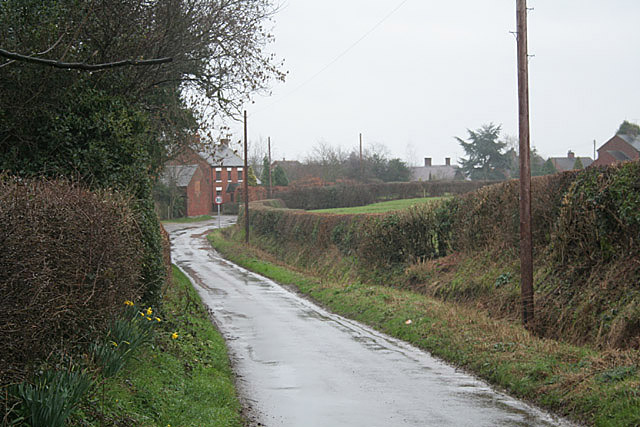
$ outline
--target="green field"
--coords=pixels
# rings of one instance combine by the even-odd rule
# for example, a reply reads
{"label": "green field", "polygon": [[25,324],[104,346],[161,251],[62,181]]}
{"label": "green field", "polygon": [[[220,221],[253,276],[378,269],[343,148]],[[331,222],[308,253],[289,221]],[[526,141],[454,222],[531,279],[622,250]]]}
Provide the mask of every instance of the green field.
{"label": "green field", "polygon": [[419,198],[394,200],[376,203],[369,205],[353,207],[313,210],[309,212],[341,214],[379,213],[382,213],[406,209],[412,206],[429,203],[449,197],[428,197],[426,198]]}

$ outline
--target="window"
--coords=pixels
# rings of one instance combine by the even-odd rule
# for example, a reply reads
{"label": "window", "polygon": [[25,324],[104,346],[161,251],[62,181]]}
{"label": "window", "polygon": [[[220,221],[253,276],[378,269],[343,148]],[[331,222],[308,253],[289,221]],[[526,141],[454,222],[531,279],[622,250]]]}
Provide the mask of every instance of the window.
{"label": "window", "polygon": [[220,182],[222,181],[221,176],[221,172],[220,170],[216,170],[216,182]]}
{"label": "window", "polygon": [[239,182],[243,180],[243,171],[239,169],[238,172],[238,180]]}

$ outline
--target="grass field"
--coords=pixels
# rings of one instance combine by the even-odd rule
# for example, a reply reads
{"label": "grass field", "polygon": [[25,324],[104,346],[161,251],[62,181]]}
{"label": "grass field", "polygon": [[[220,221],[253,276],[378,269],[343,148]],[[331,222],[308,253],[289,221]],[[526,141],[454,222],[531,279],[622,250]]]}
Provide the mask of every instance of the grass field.
{"label": "grass field", "polygon": [[[212,426],[239,427],[244,425],[224,340],[210,320],[208,312],[188,279],[177,267],[173,266],[173,282],[166,292],[161,310],[158,314],[163,320],[152,345],[140,352],[125,369],[105,382],[104,391],[100,390],[91,410],[85,412],[84,420],[78,425],[194,426]],[[93,420],[86,418],[87,413],[97,414]],[[104,419],[100,421],[100,414],[104,414]],[[171,337],[175,331],[177,338]]]}
{"label": "grass field", "polygon": [[339,208],[315,210],[311,211],[312,212],[322,213],[345,214],[377,213],[382,213],[406,209],[412,206],[416,205],[430,203],[447,197],[428,197],[426,198],[420,198],[408,199],[394,200],[376,203],[370,205],[344,208]]}

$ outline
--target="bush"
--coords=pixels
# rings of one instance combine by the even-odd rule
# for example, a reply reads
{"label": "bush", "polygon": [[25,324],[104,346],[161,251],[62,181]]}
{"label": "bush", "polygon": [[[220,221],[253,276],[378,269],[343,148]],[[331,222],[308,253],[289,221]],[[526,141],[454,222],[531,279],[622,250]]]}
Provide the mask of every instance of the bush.
{"label": "bush", "polygon": [[316,187],[298,187],[274,189],[274,196],[283,200],[287,207],[294,209],[314,210],[344,207],[361,206],[385,200],[440,196],[466,193],[488,185],[493,182],[465,181],[426,181],[424,182],[408,182],[365,184],[341,184],[332,186]]}
{"label": "bush", "polygon": [[142,231],[129,206],[130,200],[120,195],[104,191],[92,192],[76,184],[63,181],[29,180],[0,175],[0,261],[0,339],[4,344],[0,352],[0,376],[3,382],[10,379],[24,379],[27,365],[55,354],[68,354],[71,348],[90,342],[120,308],[124,299],[136,300],[143,291],[141,276]]}
{"label": "bush", "polygon": [[[299,265],[311,265],[329,254],[342,254],[362,281],[378,284],[391,278],[398,286],[420,284],[419,265],[425,261],[456,253],[453,259],[443,260],[443,265],[455,264],[457,259],[468,260],[467,267],[483,278],[476,281],[468,271],[459,271],[465,286],[452,282],[440,282],[432,294],[465,301],[475,300],[494,314],[518,316],[516,284],[510,278],[517,273],[519,241],[519,187],[517,179],[481,188],[476,191],[431,204],[385,214],[333,215],[283,209],[270,202],[254,203],[250,212],[253,231],[267,241],[265,246],[296,254],[291,260]],[[549,337],[566,339],[578,343],[587,342],[619,348],[640,347],[640,292],[637,285],[640,277],[640,161],[532,178],[532,203],[537,332]],[[328,188],[317,193],[340,198],[337,188]],[[498,264],[487,267],[494,259],[500,260]]]}

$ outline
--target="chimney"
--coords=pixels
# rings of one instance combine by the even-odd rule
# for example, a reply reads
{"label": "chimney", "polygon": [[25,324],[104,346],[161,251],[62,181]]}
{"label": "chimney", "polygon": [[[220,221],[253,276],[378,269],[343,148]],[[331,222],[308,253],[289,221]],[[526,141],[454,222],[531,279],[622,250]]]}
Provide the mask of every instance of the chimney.
{"label": "chimney", "polygon": [[447,157],[445,159],[445,164],[446,166],[450,166],[451,164],[451,158]]}
{"label": "chimney", "polygon": [[574,159],[575,157],[574,151],[573,153],[570,149],[568,152],[568,158],[570,159]]}
{"label": "chimney", "polygon": [[427,157],[428,158],[424,158],[424,163],[425,167],[428,167],[432,166],[432,159]]}

